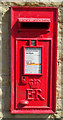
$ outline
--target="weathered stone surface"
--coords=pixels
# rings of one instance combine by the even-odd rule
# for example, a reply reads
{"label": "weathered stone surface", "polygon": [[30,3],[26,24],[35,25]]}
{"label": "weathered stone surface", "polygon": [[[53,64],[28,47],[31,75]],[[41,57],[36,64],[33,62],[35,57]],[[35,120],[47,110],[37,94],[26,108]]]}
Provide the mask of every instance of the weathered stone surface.
{"label": "weathered stone surface", "polygon": [[2,12],[2,6],[0,6],[0,15]]}
{"label": "weathered stone surface", "polygon": [[[2,39],[2,73],[5,73],[9,74],[10,66],[10,41],[9,34],[3,34]],[[9,31],[8,30],[8,32],[9,32]]]}
{"label": "weathered stone surface", "polygon": [[54,116],[56,118],[61,118],[61,111],[56,111],[56,115],[55,113]]}
{"label": "weathered stone surface", "polygon": [[58,38],[57,42],[58,40],[57,45],[57,50],[61,50],[61,45],[62,37],[58,37]]}
{"label": "weathered stone surface", "polygon": [[[0,5],[0,41],[2,41],[2,45],[0,42],[0,52],[3,54],[0,54],[0,75],[1,73],[0,78],[0,98],[2,98],[2,104],[0,101],[0,118],[4,117],[5,118],[24,118],[24,117],[25,116],[25,118],[44,118],[46,117],[47,119],[50,118],[61,118],[61,115],[63,118],[63,92],[62,94],[63,88],[63,81],[61,78],[61,73],[62,74],[63,74],[63,67],[63,62],[60,61],[63,61],[63,2],[56,0],[59,2],[55,2],[55,0],[47,0],[47,2],[42,0],[34,0],[36,1],[32,0],[31,1],[29,0],[19,0],[17,3],[17,0],[14,1],[10,0],[3,0]],[[10,7],[13,6],[41,6],[39,7],[43,6],[47,6],[56,7],[60,8],[58,10],[58,37],[57,54],[57,85],[56,83],[57,89],[56,87],[57,92],[56,96],[57,100],[57,102],[56,106],[57,110],[56,114],[52,115],[13,115],[10,114]],[[2,70],[1,68],[2,66]],[[62,77],[63,78],[63,75]]]}
{"label": "weathered stone surface", "polygon": [[9,23],[7,22],[3,22],[2,25],[2,30],[3,34],[9,34]]}
{"label": "weathered stone surface", "polygon": [[63,57],[62,59],[61,66],[61,71],[63,76]]}
{"label": "weathered stone surface", "polygon": [[63,73],[61,76],[61,83],[63,86]]}
{"label": "weathered stone surface", "polygon": [[61,103],[62,101],[62,112],[63,110],[63,97]]}
{"label": "weathered stone surface", "polygon": [[[61,92],[61,97],[63,100],[63,85],[62,83]],[[62,107],[63,109],[63,105],[62,103]]]}
{"label": "weathered stone surface", "polygon": [[3,114],[1,110],[0,113],[0,118],[3,118]]}
{"label": "weathered stone surface", "polygon": [[62,119],[63,120],[63,110],[61,113]]}
{"label": "weathered stone surface", "polygon": [[61,97],[61,89],[60,84],[58,87],[57,85],[56,91],[57,99],[60,99]]}
{"label": "weathered stone surface", "polygon": [[2,88],[2,110],[5,111],[9,111],[10,109],[10,86],[2,86],[1,90]]}
{"label": "weathered stone surface", "polygon": [[3,12],[2,19],[2,21],[9,22],[10,18],[10,9],[6,9],[8,10],[4,9],[7,11]]}
{"label": "weathered stone surface", "polygon": [[0,96],[2,96],[2,88],[0,86]]}
{"label": "weathered stone surface", "polygon": [[2,14],[0,12],[0,21],[2,21]]}
{"label": "weathered stone surface", "polygon": [[44,114],[43,115],[37,114],[35,115],[33,114],[34,115],[28,114],[23,115],[25,114],[18,115],[14,114],[15,115],[11,115],[10,111],[4,111],[2,112],[4,113],[0,112],[0,116],[6,118],[29,118],[27,119],[32,118],[32,119],[35,118],[48,118],[49,115],[47,114],[48,115]]}
{"label": "weathered stone surface", "polygon": [[2,32],[2,25],[0,23],[0,35]]}
{"label": "weathered stone surface", "polygon": [[61,99],[57,99],[57,108],[55,109],[60,110],[62,109],[62,106]]}
{"label": "weathered stone surface", "polygon": [[0,85],[5,86],[9,86],[10,84],[10,73],[9,75],[5,74],[6,75],[0,75]]}

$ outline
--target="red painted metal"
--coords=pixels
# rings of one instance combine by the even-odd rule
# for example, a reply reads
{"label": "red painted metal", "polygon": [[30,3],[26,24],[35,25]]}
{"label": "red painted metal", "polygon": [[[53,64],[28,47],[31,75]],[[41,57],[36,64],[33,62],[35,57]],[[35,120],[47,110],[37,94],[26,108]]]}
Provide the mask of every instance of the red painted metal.
{"label": "red painted metal", "polygon": [[51,22],[50,19],[51,18],[18,18],[18,22]]}
{"label": "red painted metal", "polygon": [[[58,14],[58,9],[55,7],[20,7],[14,6],[12,7],[11,8],[11,113],[14,114],[22,114],[31,113],[38,114],[47,113],[47,114],[56,112],[56,90],[57,64],[57,32]],[[36,48],[41,50],[41,72],[39,73],[25,73],[25,49],[27,48],[34,49]],[[32,46],[31,44],[31,40],[32,40],[36,41],[36,45]]]}

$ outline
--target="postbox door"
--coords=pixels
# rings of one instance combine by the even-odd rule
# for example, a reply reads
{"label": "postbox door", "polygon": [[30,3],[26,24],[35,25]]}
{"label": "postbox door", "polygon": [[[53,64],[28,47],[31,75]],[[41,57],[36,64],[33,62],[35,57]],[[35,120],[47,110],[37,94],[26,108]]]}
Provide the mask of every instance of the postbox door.
{"label": "postbox door", "polygon": [[[48,39],[44,40],[39,40],[41,39],[36,40],[36,44],[35,46],[31,46],[31,40],[25,40],[17,38],[16,41],[16,102],[15,100],[16,104],[16,109],[33,109],[31,108],[36,109],[43,109],[45,108],[50,109],[50,91],[51,81],[50,77],[51,79],[51,73],[50,75],[51,69],[50,70],[51,62],[51,39],[47,40]],[[26,65],[27,63],[27,67]]]}

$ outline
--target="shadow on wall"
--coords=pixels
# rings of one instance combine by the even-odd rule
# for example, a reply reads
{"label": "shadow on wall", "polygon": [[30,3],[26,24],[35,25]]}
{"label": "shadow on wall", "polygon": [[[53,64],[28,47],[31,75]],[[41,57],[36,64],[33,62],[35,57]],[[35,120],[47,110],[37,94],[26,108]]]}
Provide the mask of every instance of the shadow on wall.
{"label": "shadow on wall", "polygon": [[2,80],[3,78],[2,83],[2,109],[3,117],[5,118],[8,113],[6,112],[9,112],[10,108],[10,84],[11,86],[10,77],[10,65],[11,67],[10,62],[10,58],[11,60],[10,53],[10,9],[5,13],[3,14],[2,21]]}

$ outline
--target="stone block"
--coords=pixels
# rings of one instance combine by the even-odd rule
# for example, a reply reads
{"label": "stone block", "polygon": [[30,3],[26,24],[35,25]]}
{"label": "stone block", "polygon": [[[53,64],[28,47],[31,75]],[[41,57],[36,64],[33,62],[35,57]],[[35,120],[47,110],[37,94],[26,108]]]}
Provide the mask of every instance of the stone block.
{"label": "stone block", "polygon": [[63,86],[63,73],[61,76],[61,83]]}
{"label": "stone block", "polygon": [[0,41],[2,41],[2,34],[0,34]]}
{"label": "stone block", "polygon": [[60,61],[61,63],[61,49],[59,50],[57,50],[57,61]]}
{"label": "stone block", "polygon": [[2,34],[9,34],[10,29],[9,26],[9,22],[3,22],[2,25]]}
{"label": "stone block", "polygon": [[10,74],[1,74],[0,77],[0,86],[9,86],[11,83],[10,78]]}
{"label": "stone block", "polygon": [[11,17],[11,13],[10,8],[4,7],[6,6],[2,6],[2,13],[3,13],[2,17],[2,21],[5,22],[10,22]]}
{"label": "stone block", "polygon": [[60,73],[58,74],[57,75],[57,86],[61,86],[61,73]]}
{"label": "stone block", "polygon": [[61,50],[63,50],[63,38],[62,36],[61,46]]}
{"label": "stone block", "polygon": [[[2,61],[2,73],[10,74],[9,73],[10,66],[9,59],[9,55],[8,58],[5,54]],[[6,59],[6,57],[7,57],[7,58]]]}
{"label": "stone block", "polygon": [[58,34],[61,34],[62,31],[60,26],[58,22]]}
{"label": "stone block", "polygon": [[56,87],[56,93],[57,99],[60,99],[61,97],[61,86],[60,85]]}
{"label": "stone block", "polygon": [[[35,5],[35,2],[40,2],[40,0],[22,0],[22,2],[33,2]],[[39,3],[38,4],[39,6]]]}
{"label": "stone block", "polygon": [[[63,86],[62,84],[61,91],[61,97],[63,100]],[[63,105],[62,104],[62,106],[63,106]]]}
{"label": "stone block", "polygon": [[2,96],[2,87],[0,85],[0,96]]}
{"label": "stone block", "polygon": [[2,75],[2,86],[9,86],[11,84],[10,81],[10,75],[8,75],[4,74],[6,75]]}
{"label": "stone block", "polygon": [[62,112],[63,110],[63,97],[62,99]]}
{"label": "stone block", "polygon": [[0,110],[2,110],[2,102],[0,100]]}
{"label": "stone block", "polygon": [[28,118],[28,119],[30,118],[34,119],[32,118],[42,118],[40,119],[44,118],[48,118],[49,115],[47,114],[41,114],[43,115],[38,114],[34,115],[35,114],[23,114],[19,115],[18,113],[18,115],[14,114],[13,115],[9,112],[11,111],[4,111],[0,113],[2,114],[1,117],[8,118],[17,118],[15,119],[23,118],[21,119],[25,118],[23,119]]}
{"label": "stone block", "polygon": [[63,73],[63,59],[62,57],[61,68],[61,76]]}
{"label": "stone block", "polygon": [[0,86],[2,86],[2,76],[0,74]]}
{"label": "stone block", "polygon": [[56,108],[57,110],[61,110],[62,108],[62,106],[61,99],[57,99],[57,104]]}
{"label": "stone block", "polygon": [[0,118],[3,118],[3,114],[1,110],[0,113]]}
{"label": "stone block", "polygon": [[0,14],[2,14],[2,6],[0,6]]}
{"label": "stone block", "polygon": [[2,111],[9,111],[10,109],[10,85],[8,86],[2,86],[1,90],[2,88]]}
{"label": "stone block", "polygon": [[2,73],[8,73],[9,75],[10,63],[10,45],[9,34],[3,34],[2,41]]}
{"label": "stone block", "polygon": [[58,37],[57,44],[57,50],[61,50],[61,44],[62,38],[60,37]]}
{"label": "stone block", "polygon": [[53,117],[57,118],[61,118],[61,110],[55,112],[57,113],[53,115],[55,116]]}
{"label": "stone block", "polygon": [[54,114],[50,114],[47,120],[52,120],[57,119],[61,120],[61,111],[56,111],[56,113]]}
{"label": "stone block", "polygon": [[63,110],[61,113],[62,120],[63,120]]}
{"label": "stone block", "polygon": [[0,23],[2,20],[2,14],[0,12]]}
{"label": "stone block", "polygon": [[[0,73],[2,73],[2,63],[0,59]],[[1,59],[2,59],[2,58],[1,57]]]}
{"label": "stone block", "polygon": [[0,35],[2,32],[2,25],[0,23]]}

